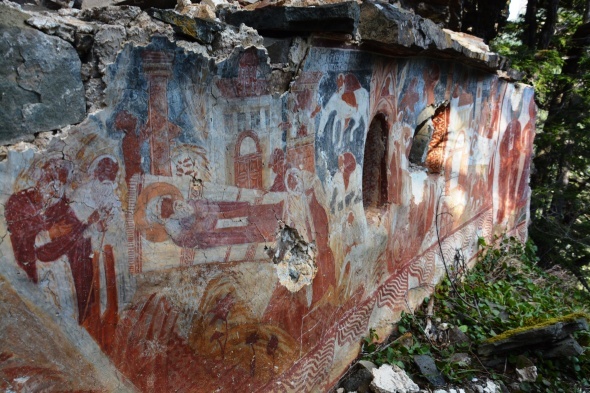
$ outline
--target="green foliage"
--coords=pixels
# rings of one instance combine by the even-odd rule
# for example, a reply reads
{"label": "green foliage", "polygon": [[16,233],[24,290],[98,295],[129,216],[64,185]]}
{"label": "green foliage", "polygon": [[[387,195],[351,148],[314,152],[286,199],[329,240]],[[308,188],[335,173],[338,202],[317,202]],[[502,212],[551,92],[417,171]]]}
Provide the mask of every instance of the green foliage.
{"label": "green foliage", "polygon": [[[383,344],[377,344],[379,339],[372,330],[364,342],[362,357],[379,365],[386,363],[395,364],[403,368],[417,381],[421,377],[412,356],[427,353],[434,358],[440,370],[448,381],[456,383],[476,377],[481,378],[487,377],[503,380],[506,385],[516,382],[515,369],[515,356],[509,357],[500,369],[486,368],[478,357],[477,348],[479,344],[508,330],[538,324],[573,313],[578,316],[587,314],[590,306],[588,293],[579,289],[563,274],[550,274],[537,266],[536,248],[532,242],[521,244],[513,238],[500,238],[492,245],[487,244],[483,238],[478,241],[480,248],[479,261],[475,268],[453,279],[445,278],[437,287],[431,298],[425,299],[423,306],[418,308],[413,314],[403,313],[396,332]],[[573,392],[576,388],[587,384],[590,377],[590,356],[589,351],[581,356],[549,361],[533,352],[525,355],[534,360],[540,374],[536,383],[520,383],[521,391]],[[448,341],[448,332],[455,327],[466,334],[471,342],[459,344]],[[460,364],[449,360],[455,353],[468,353],[473,360],[470,365]],[[426,333],[429,319],[435,326],[447,326],[447,331],[441,330],[435,336]],[[578,338],[581,345],[588,346],[590,342],[590,332],[579,332]],[[428,316],[428,304],[434,302],[434,315]]]}

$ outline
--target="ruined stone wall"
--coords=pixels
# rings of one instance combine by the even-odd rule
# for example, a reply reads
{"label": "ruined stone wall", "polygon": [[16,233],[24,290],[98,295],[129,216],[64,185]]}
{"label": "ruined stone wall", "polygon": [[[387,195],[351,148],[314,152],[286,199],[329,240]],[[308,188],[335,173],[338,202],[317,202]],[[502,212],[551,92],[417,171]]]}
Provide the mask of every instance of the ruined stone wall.
{"label": "ruined stone wall", "polygon": [[[327,391],[358,353],[361,338],[372,328],[384,335],[403,311],[418,305],[456,259],[475,260],[479,236],[488,240],[505,231],[525,239],[529,198],[528,178],[535,118],[532,88],[509,81],[491,70],[500,61],[491,53],[460,43],[465,40],[420,21],[433,33],[426,37],[415,34],[392,16],[400,10],[367,2],[348,39],[324,35],[264,40],[248,27],[215,29],[210,45],[181,40],[169,27],[135,8],[94,10],[90,16],[66,21],[45,33],[19,26],[0,29],[6,71],[1,82],[21,95],[1,112],[12,128],[5,140],[23,139],[22,132],[58,131],[4,148],[7,156],[0,164],[0,283],[2,288],[0,346],[0,386],[5,389],[168,392],[255,391]],[[407,33],[378,36],[370,26],[378,15]],[[94,39],[84,58],[79,45],[87,34]],[[127,20],[106,18],[115,12],[136,14]],[[58,36],[71,25],[72,46]],[[56,81],[51,71],[67,74]],[[429,50],[409,56],[418,47]],[[270,50],[277,42],[283,52]]]}

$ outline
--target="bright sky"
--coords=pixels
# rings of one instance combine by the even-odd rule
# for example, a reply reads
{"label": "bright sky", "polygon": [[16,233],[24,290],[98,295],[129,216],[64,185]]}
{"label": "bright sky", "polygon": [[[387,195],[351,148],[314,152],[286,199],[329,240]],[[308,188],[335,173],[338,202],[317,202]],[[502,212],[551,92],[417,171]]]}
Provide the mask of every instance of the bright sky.
{"label": "bright sky", "polygon": [[510,2],[509,11],[509,15],[508,20],[511,21],[516,20],[519,15],[525,13],[526,9],[527,0],[511,0]]}

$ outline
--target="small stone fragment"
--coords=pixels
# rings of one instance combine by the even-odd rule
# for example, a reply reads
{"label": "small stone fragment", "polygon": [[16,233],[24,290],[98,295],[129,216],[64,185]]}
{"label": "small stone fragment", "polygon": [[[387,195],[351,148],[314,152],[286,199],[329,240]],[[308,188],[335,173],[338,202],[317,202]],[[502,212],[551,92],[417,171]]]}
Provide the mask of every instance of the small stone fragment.
{"label": "small stone fragment", "polygon": [[449,362],[455,363],[461,367],[468,367],[471,363],[471,357],[466,353],[455,353],[449,358]]}
{"label": "small stone fragment", "polygon": [[409,378],[404,370],[395,365],[384,364],[380,367],[373,370],[372,372],[374,378],[370,385],[375,393],[402,393],[417,392],[420,390],[417,384],[416,384]]}
{"label": "small stone fragment", "polygon": [[199,18],[207,20],[215,20],[216,18],[215,9],[208,4],[200,3],[194,4],[189,0],[179,0],[176,7],[175,6],[175,11],[183,15],[195,18]]}
{"label": "small stone fragment", "polygon": [[414,341],[412,333],[408,332],[406,332],[401,336],[396,339],[393,345],[400,347],[410,348],[414,343]]}
{"label": "small stone fragment", "polygon": [[350,392],[354,391],[359,393],[363,393],[370,392],[370,384],[373,378],[372,370],[376,368],[375,364],[369,361],[361,360],[354,367],[353,371],[342,381],[341,385],[341,389],[346,392]]}
{"label": "small stone fragment", "polygon": [[76,0],[76,7],[78,7],[81,9],[87,9],[91,8],[100,7],[112,6],[115,2],[117,0]]}
{"label": "small stone fragment", "polygon": [[364,368],[358,368],[350,374],[342,384],[342,386],[345,390],[347,392],[355,391],[360,393],[364,393],[369,392],[369,388],[370,384],[373,379],[373,376],[371,372]]}
{"label": "small stone fragment", "polygon": [[531,367],[526,367],[521,369],[517,368],[516,367],[516,371],[518,378],[519,382],[535,382],[537,378],[538,374],[536,366],[529,366]]}
{"label": "small stone fragment", "polygon": [[449,343],[453,345],[467,344],[471,341],[467,335],[457,327],[453,327],[453,328],[449,330],[448,339],[449,337]]}
{"label": "small stone fragment", "polygon": [[498,393],[502,392],[502,390],[494,381],[490,380],[486,380],[486,381],[485,385],[475,385],[475,389],[476,389],[478,393]]}
{"label": "small stone fragment", "polygon": [[438,369],[432,357],[425,355],[415,355],[414,358],[415,363],[417,364],[422,374],[433,386],[438,387],[445,386],[446,382],[444,378]]}
{"label": "small stone fragment", "polygon": [[215,38],[217,33],[224,30],[224,25],[221,23],[199,17],[193,17],[190,13],[186,14],[180,14],[177,12],[170,10],[164,10],[152,9],[147,12],[155,18],[172,25],[175,31],[190,37],[204,44],[211,44]]}
{"label": "small stone fragment", "polygon": [[200,4],[205,4],[210,6],[213,10],[216,10],[221,7],[227,6],[231,5],[229,4],[231,3],[225,0],[204,0],[200,2],[202,3]]}

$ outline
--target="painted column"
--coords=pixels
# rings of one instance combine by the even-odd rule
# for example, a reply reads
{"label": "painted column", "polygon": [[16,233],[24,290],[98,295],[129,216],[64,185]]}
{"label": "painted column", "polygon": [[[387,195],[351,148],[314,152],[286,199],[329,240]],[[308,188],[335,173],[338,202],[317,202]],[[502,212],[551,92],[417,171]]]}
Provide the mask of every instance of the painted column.
{"label": "painted column", "polygon": [[171,176],[170,149],[171,140],[176,136],[176,128],[171,125],[168,120],[168,112],[167,89],[168,79],[172,74],[171,70],[174,54],[166,52],[147,51],[142,53],[143,67],[148,80],[148,121],[145,128],[145,134],[149,138],[151,163],[150,171],[153,175],[164,176]]}

